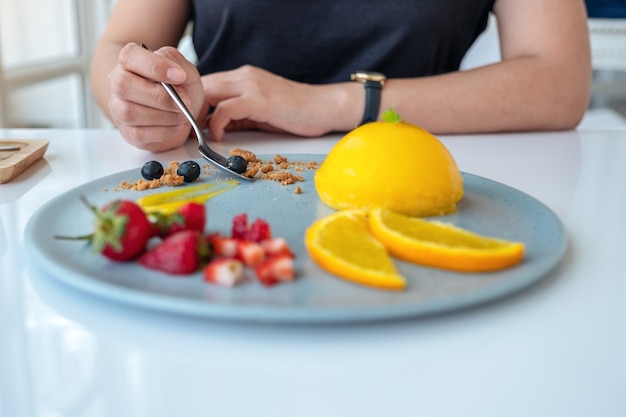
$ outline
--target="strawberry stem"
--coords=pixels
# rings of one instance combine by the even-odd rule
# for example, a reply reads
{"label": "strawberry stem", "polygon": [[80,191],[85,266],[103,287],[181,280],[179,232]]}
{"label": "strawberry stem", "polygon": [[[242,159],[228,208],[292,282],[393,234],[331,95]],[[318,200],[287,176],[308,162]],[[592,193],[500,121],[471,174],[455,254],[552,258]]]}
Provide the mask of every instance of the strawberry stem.
{"label": "strawberry stem", "polygon": [[94,214],[96,217],[94,231],[91,237],[91,243],[93,252],[97,253],[101,253],[107,245],[117,251],[122,251],[122,245],[121,240],[125,232],[128,218],[126,215],[118,215],[117,212],[121,203],[119,200],[115,201],[108,205],[105,209],[101,210],[90,203],[84,195],[79,198]]}
{"label": "strawberry stem", "polygon": [[86,240],[91,241],[93,237],[93,234],[87,234],[89,235],[74,236],[70,236],[54,235],[55,240],[56,239],[63,240]]}

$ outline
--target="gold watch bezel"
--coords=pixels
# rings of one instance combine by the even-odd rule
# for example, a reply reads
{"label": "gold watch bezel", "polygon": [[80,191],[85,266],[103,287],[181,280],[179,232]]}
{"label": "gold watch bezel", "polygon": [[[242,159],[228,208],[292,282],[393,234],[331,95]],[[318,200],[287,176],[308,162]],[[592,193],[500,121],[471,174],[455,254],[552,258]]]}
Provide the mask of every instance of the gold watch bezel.
{"label": "gold watch bezel", "polygon": [[372,81],[381,83],[382,86],[386,80],[386,76],[383,74],[378,72],[364,71],[356,71],[351,74],[351,80],[356,81],[361,83],[365,83],[367,81]]}

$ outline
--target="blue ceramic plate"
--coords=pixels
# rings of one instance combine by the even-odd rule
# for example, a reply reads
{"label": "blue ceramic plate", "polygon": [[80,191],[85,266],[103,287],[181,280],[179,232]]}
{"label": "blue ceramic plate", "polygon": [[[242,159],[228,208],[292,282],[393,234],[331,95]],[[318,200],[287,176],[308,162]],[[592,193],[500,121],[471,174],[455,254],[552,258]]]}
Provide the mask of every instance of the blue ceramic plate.
{"label": "blue ceramic plate", "polygon": [[[344,281],[326,273],[309,259],[303,241],[304,231],[314,220],[332,212],[318,198],[314,187],[313,170],[303,170],[304,181],[299,183],[302,193],[294,193],[296,186],[263,180],[242,183],[208,201],[208,230],[228,234],[233,216],[245,211],[251,220],[258,217],[266,219],[271,224],[274,235],[285,237],[296,254],[297,280],[293,283],[266,288],[251,279],[236,288],[222,288],[204,283],[200,273],[189,277],[173,277],[146,269],[134,263],[115,263],[93,254],[82,243],[54,240],[53,235],[80,235],[92,231],[93,215],[78,199],[84,194],[90,202],[98,206],[118,198],[136,199],[150,192],[122,191],[115,189],[123,180],[140,179],[139,169],[108,176],[80,186],[53,199],[38,210],[26,226],[25,245],[40,272],[88,293],[121,303],[168,312],[220,319],[271,322],[355,322],[413,317],[452,311],[480,304],[512,294],[541,279],[560,263],[567,245],[566,233],[558,217],[542,203],[522,192],[497,182],[470,174],[463,174],[465,193],[457,212],[440,219],[482,234],[524,242],[526,246],[525,260],[516,267],[492,273],[468,274],[434,269],[397,261],[398,270],[408,279],[408,290],[399,293],[376,290]],[[323,160],[324,155],[286,155],[291,161]],[[214,170],[202,182],[217,181],[225,175]]]}

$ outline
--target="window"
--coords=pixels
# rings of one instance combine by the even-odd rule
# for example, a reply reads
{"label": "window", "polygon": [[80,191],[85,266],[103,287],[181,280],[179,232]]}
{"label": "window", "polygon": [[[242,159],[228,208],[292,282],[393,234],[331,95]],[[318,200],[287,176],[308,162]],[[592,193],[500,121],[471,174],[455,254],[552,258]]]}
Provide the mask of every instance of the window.
{"label": "window", "polygon": [[91,98],[88,75],[91,53],[115,0],[0,0],[0,127],[48,127],[61,128],[84,127],[99,127],[109,125]]}

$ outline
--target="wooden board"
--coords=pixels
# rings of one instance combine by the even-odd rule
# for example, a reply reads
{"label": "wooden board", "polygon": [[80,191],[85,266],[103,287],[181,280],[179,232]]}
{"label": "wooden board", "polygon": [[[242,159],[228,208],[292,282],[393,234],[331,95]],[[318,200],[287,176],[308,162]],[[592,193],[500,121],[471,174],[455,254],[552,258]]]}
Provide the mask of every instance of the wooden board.
{"label": "wooden board", "polygon": [[47,140],[35,139],[0,139],[0,184],[9,182],[25,170],[44,155],[49,143]]}

